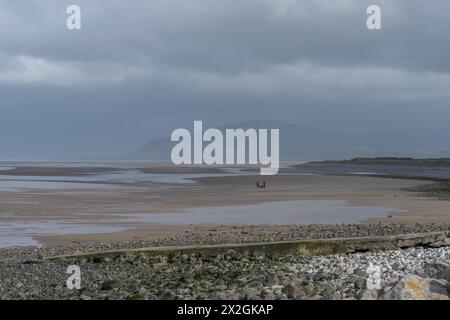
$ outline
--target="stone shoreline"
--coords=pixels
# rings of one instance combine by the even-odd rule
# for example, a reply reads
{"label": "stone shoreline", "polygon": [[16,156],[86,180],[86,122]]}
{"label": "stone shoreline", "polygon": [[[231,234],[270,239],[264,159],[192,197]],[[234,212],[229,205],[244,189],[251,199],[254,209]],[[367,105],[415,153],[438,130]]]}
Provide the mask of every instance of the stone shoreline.
{"label": "stone shoreline", "polygon": [[[197,252],[150,256],[145,254],[121,255],[111,259],[91,259],[83,258],[76,261],[82,272],[82,290],[70,290],[66,288],[66,267],[75,262],[64,259],[49,261],[45,257],[61,254],[129,248],[247,242],[257,239],[262,242],[284,239],[299,240],[316,239],[320,236],[334,238],[342,233],[346,236],[390,236],[398,234],[420,232],[449,232],[450,225],[338,225],[332,226],[319,225],[315,226],[291,226],[283,232],[274,233],[268,232],[263,234],[258,227],[236,227],[239,232],[230,234],[217,232],[185,234],[175,238],[146,241],[101,244],[81,243],[66,247],[18,248],[0,250],[0,299],[7,299],[407,299],[448,299],[450,275],[450,247],[431,248],[417,247],[386,251],[359,252],[307,257],[295,254],[281,256],[263,251],[239,251],[230,249],[220,253]],[[369,290],[367,284],[370,277],[368,269],[371,265],[380,267],[381,288],[377,290]],[[408,291],[410,283],[421,290]]]}

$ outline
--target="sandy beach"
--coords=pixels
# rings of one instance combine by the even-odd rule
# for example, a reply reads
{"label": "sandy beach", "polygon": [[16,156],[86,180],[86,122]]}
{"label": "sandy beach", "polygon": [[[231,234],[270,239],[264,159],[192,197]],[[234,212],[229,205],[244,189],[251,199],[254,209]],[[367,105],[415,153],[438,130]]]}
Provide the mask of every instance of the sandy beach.
{"label": "sandy beach", "polygon": [[[36,223],[54,223],[59,232],[48,231],[30,235],[36,243],[53,244],[69,243],[75,241],[119,241],[168,237],[194,230],[207,232],[212,226],[226,231],[236,225],[254,225],[263,224],[267,228],[282,229],[291,224],[336,223],[388,223],[392,224],[441,223],[450,223],[449,202],[421,197],[407,189],[420,185],[431,184],[428,180],[402,179],[356,175],[331,175],[289,171],[276,176],[263,177],[267,184],[267,189],[256,189],[256,181],[262,181],[262,177],[251,172],[239,171],[235,168],[186,167],[127,165],[118,167],[111,164],[107,166],[27,166],[10,168],[0,171],[0,186],[19,184],[16,189],[0,189],[0,220],[5,225],[19,223],[18,227],[29,227]],[[328,218],[333,210],[340,214],[341,218]]]}

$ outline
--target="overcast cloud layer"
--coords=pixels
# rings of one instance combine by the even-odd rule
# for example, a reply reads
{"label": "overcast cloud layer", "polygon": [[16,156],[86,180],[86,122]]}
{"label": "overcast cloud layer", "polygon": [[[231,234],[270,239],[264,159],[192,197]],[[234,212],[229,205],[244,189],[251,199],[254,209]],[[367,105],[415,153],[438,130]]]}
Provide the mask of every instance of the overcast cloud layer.
{"label": "overcast cloud layer", "polygon": [[[107,0],[66,1],[56,0],[0,0],[0,158],[83,158],[128,153],[150,139],[168,135],[173,128],[192,125],[191,120],[200,119],[211,125],[265,118],[283,120],[324,130],[354,132],[419,132],[450,136],[449,122],[450,116],[450,2],[446,0],[423,1],[419,0],[248,0],[137,0],[133,1]],[[72,31],[65,29],[66,6],[77,3],[82,8],[82,30]],[[379,4],[382,9],[382,31],[369,31],[366,27],[366,8],[371,4]]]}

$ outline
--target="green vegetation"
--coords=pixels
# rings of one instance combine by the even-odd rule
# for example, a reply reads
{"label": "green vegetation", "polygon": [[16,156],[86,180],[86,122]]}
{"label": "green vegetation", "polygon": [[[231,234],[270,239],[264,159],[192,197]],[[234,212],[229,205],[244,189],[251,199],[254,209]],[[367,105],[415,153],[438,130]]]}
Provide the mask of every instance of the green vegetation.
{"label": "green vegetation", "polygon": [[394,165],[392,164],[405,165],[430,166],[450,166],[450,158],[438,158],[420,159],[397,157],[376,157],[374,158],[355,158],[348,160],[326,161],[328,163],[337,163],[360,164],[387,164]]}
{"label": "green vegetation", "polygon": [[436,198],[442,200],[450,200],[450,183],[446,182],[441,182],[443,183],[435,183],[427,185],[418,186],[413,188],[408,189],[409,191],[418,192],[420,196]]}

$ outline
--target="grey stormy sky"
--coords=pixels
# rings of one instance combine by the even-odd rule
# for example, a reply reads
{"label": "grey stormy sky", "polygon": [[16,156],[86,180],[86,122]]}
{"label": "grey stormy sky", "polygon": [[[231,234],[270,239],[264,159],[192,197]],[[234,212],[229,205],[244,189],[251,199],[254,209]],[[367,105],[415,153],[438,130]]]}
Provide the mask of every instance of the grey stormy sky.
{"label": "grey stormy sky", "polygon": [[[450,138],[450,0],[392,0],[153,0],[62,0],[0,0],[0,159],[30,159],[98,157],[128,153],[152,139],[170,134],[173,128],[191,126],[194,119],[202,120],[211,126],[254,119],[277,119],[325,130],[353,132],[379,132],[439,134]],[[79,4],[82,11],[82,29],[77,32],[65,29],[66,9],[69,4]],[[382,31],[369,31],[366,27],[366,8],[371,4],[379,4],[382,10]]]}

